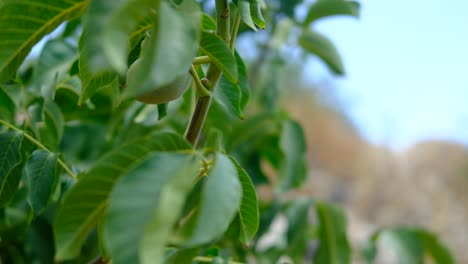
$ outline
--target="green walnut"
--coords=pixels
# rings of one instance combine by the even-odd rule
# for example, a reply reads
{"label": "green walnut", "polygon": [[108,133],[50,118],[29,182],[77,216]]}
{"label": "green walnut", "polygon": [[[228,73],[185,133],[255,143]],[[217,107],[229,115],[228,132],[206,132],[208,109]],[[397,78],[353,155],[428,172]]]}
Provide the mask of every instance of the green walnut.
{"label": "green walnut", "polygon": [[[176,99],[182,96],[185,91],[190,87],[192,80],[192,76],[187,72],[187,73],[179,76],[171,82],[163,86],[155,87],[148,92],[143,94],[136,97],[136,100],[146,104],[162,104],[167,103]],[[134,79],[136,69],[141,66],[141,59],[138,59],[132,64],[128,70],[127,75],[127,83],[131,83],[133,77]]]}

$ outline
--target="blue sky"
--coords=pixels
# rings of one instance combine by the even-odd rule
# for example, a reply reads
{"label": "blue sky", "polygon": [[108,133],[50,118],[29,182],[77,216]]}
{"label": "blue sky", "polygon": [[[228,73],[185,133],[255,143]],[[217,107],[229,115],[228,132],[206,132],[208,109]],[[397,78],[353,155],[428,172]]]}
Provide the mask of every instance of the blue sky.
{"label": "blue sky", "polygon": [[[405,148],[419,141],[429,139],[448,139],[468,144],[468,0],[447,0],[443,1],[429,0],[362,0],[361,18],[357,20],[342,17],[323,20],[316,25],[316,29],[331,38],[341,53],[347,70],[347,76],[335,81],[339,95],[345,103],[352,119],[365,137],[373,143],[384,144],[397,149]],[[327,71],[319,71],[318,78],[322,78]],[[317,69],[312,62],[311,68]]]}

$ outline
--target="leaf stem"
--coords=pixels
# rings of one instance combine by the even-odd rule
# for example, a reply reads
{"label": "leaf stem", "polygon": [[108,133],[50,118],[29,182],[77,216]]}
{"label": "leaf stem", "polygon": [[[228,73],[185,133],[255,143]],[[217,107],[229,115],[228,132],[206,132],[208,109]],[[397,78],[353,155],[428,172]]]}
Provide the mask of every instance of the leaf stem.
{"label": "leaf stem", "polygon": [[194,66],[192,65],[190,69],[190,74],[191,74],[196,86],[198,93],[199,91],[200,96],[211,96],[212,94],[202,83],[198,75]]}
{"label": "leaf stem", "polygon": [[[193,114],[185,135],[186,139],[194,146],[196,146],[209,109],[211,103],[212,97],[204,96],[206,97],[199,97]],[[230,12],[228,0],[216,0],[216,13],[217,31],[217,35],[223,39],[227,45],[230,43]],[[211,85],[208,88],[211,93],[213,93],[220,79],[222,74],[221,70],[211,63],[208,68],[206,78]]]}
{"label": "leaf stem", "polygon": [[[211,263],[213,262],[213,258],[209,257],[202,256],[198,256],[193,259],[193,261],[195,261],[205,263]],[[233,261],[229,261],[226,263],[231,264],[242,264],[244,263]]]}
{"label": "leaf stem", "polygon": [[[26,138],[38,147],[40,147],[39,148],[52,153],[52,151],[50,150],[45,146],[34,138],[24,131],[7,122],[0,120],[0,123],[7,127],[19,132],[23,133],[24,137]],[[75,175],[69,167],[59,158],[57,158],[57,161],[62,167],[72,178],[77,179],[76,175]]]}
{"label": "leaf stem", "polygon": [[194,65],[205,64],[210,63],[212,62],[209,56],[197,56],[199,57],[195,57],[192,63]]}

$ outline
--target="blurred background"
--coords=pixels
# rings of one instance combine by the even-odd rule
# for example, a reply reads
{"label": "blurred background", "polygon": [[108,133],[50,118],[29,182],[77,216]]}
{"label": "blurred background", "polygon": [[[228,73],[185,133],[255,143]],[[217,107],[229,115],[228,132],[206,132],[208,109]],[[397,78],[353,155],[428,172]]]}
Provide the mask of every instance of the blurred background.
{"label": "blurred background", "polygon": [[[249,62],[250,81],[252,89],[260,89],[267,101],[275,94],[281,94],[279,102],[292,116],[303,125],[307,139],[310,173],[307,186],[292,193],[292,196],[309,195],[315,198],[336,202],[346,209],[348,220],[348,230],[352,246],[360,247],[377,228],[393,225],[422,226],[434,231],[454,252],[458,263],[468,263],[468,159],[468,106],[465,102],[468,94],[468,80],[465,72],[468,67],[468,2],[460,0],[436,1],[406,1],[400,0],[360,1],[361,7],[358,19],[347,16],[337,16],[317,20],[310,28],[328,37],[335,45],[341,56],[346,72],[344,76],[335,75],[318,57],[305,54],[297,45],[297,36],[292,21],[302,21],[313,1],[266,1],[271,10],[272,27],[256,34],[245,32],[238,37],[239,51]],[[261,199],[267,199],[269,192],[265,189]]]}

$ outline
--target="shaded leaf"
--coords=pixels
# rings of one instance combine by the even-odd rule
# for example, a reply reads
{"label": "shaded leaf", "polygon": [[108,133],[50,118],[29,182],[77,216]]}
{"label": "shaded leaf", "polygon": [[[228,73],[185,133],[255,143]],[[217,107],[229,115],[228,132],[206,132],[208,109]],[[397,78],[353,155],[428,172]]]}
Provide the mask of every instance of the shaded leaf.
{"label": "shaded leaf", "polygon": [[321,34],[308,30],[304,30],[298,40],[300,45],[307,51],[318,56],[335,74],[342,75],[345,73],[343,64],[340,56],[336,48],[332,42],[327,38]]}
{"label": "shaded leaf", "polygon": [[72,65],[78,56],[77,48],[62,39],[50,39],[44,46],[40,54],[35,68],[33,81],[39,91],[40,90],[43,97],[48,100],[54,100],[56,84],[66,77]]}
{"label": "shaded leaf", "polygon": [[47,129],[48,135],[47,135],[51,142],[53,148],[57,148],[61,141],[63,136],[64,126],[64,121],[62,113],[60,109],[54,101],[45,100],[43,107],[43,119]]}
{"label": "shaded leaf", "polygon": [[217,88],[214,93],[214,99],[228,111],[228,113],[232,114],[236,116],[241,119],[245,118],[244,117],[240,107],[241,97],[242,96],[240,88],[238,85],[231,82],[223,75],[220,80]]}
{"label": "shaded leaf", "polygon": [[181,136],[169,133],[155,133],[120,147],[114,150],[101,158],[91,170],[81,176],[79,181],[71,188],[65,196],[62,204],[57,211],[54,224],[55,238],[57,251],[56,256],[59,259],[69,259],[78,255],[80,251],[81,246],[89,233],[102,218],[106,210],[110,193],[114,185],[119,178],[124,175],[136,165],[146,158],[148,154],[154,151],[170,151],[191,149],[191,145],[184,140]]}
{"label": "shaded leaf", "polygon": [[241,93],[240,108],[242,112],[245,108],[249,100],[250,96],[250,90],[247,78],[247,68],[244,62],[241,57],[238,53],[236,50],[234,53],[236,61],[238,74],[238,83]]}
{"label": "shaded leaf", "polygon": [[197,211],[184,227],[182,233],[188,240],[183,244],[187,247],[193,247],[202,244],[208,243],[214,240],[219,239],[228,228],[235,215],[239,208],[241,200],[241,184],[238,176],[236,167],[229,158],[223,154],[217,153],[214,162],[213,166],[208,173],[207,179],[203,188],[199,206]]}
{"label": "shaded leaf", "polygon": [[8,122],[12,122],[14,120],[16,107],[15,103],[8,93],[4,88],[0,86],[0,119],[5,120]]}
{"label": "shaded leaf", "polygon": [[315,1],[313,5],[309,8],[306,18],[303,23],[307,27],[310,23],[322,18],[335,15],[346,15],[354,17],[359,17],[359,12],[360,6],[359,2],[355,1],[343,0],[318,0],[320,1]]}
{"label": "shaded leaf", "polygon": [[33,153],[31,158],[26,162],[25,169],[25,183],[28,189],[28,200],[35,214],[39,215],[48,205],[56,188],[61,171],[61,168],[57,161],[58,158],[56,154],[43,150],[35,150]]}
{"label": "shaded leaf", "polygon": [[113,263],[161,263],[164,256],[164,247],[171,230],[183,207],[187,195],[199,173],[200,162],[194,155],[171,153],[157,153],[150,156],[133,169],[121,180],[117,183],[110,197],[110,205],[104,223],[104,233],[105,243],[109,250]]}
{"label": "shaded leaf", "polygon": [[305,136],[301,126],[296,121],[290,120],[285,120],[282,124],[282,130],[281,132],[279,146],[282,153],[283,159],[280,163],[280,168],[279,172],[280,176],[279,186],[280,190],[287,190],[291,188],[300,186],[305,180],[307,176],[306,148]]}
{"label": "shaded leaf", "polygon": [[21,177],[20,171],[22,162],[21,147],[23,139],[23,133],[13,132],[0,132],[0,208],[2,207],[12,198],[16,191]]}
{"label": "shaded leaf", "polygon": [[73,18],[81,14],[86,7],[88,2],[83,0],[71,0],[67,1],[57,0],[39,0],[31,2],[30,0],[7,0],[1,2],[0,9],[0,46],[0,81],[6,80],[12,78],[19,66],[30,51],[33,46],[47,34],[51,32],[63,22]]}
{"label": "shaded leaf", "polygon": [[321,264],[346,264],[350,263],[351,257],[351,252],[349,243],[347,239],[346,228],[346,219],[342,210],[334,205],[323,203],[316,203],[316,211],[319,221],[319,228],[318,232],[319,240],[319,245],[317,253],[314,258],[314,263]]}
{"label": "shaded leaf", "polygon": [[210,57],[212,61],[224,74],[229,81],[233,83],[237,83],[238,75],[236,61],[231,51],[226,44],[221,38],[216,35],[206,32],[202,32],[202,38],[200,44],[200,49]]}
{"label": "shaded leaf", "polygon": [[216,31],[217,25],[216,26],[216,21],[210,16],[205,13],[203,13],[202,16],[202,26],[203,30],[212,31]]}
{"label": "shaded leaf", "polygon": [[249,27],[255,31],[257,31],[254,21],[251,15],[251,5],[249,1],[247,0],[237,0],[235,2],[237,6],[239,14],[243,22]]}

